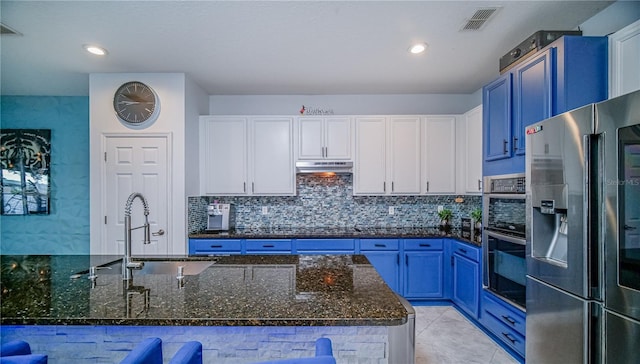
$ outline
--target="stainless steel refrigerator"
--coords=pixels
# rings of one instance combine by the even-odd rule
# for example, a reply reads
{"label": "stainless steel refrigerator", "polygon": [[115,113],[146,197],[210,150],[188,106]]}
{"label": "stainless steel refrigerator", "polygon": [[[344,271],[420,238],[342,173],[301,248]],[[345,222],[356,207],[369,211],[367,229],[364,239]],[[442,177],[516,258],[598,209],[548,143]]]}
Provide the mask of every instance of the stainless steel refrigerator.
{"label": "stainless steel refrigerator", "polygon": [[637,363],[640,359],[640,90],[620,97],[583,107],[554,117],[528,127],[526,133],[527,228],[526,240],[527,281],[526,292],[526,363]]}

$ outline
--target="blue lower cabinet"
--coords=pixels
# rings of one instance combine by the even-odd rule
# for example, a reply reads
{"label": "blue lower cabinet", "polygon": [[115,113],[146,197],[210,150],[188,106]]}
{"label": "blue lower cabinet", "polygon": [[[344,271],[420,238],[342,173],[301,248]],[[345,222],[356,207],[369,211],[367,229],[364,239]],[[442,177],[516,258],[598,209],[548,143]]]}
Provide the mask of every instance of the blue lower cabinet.
{"label": "blue lower cabinet", "polygon": [[404,266],[404,279],[403,296],[409,299],[441,299],[445,298],[444,249],[444,243],[443,239],[403,239],[404,255],[403,254]]}
{"label": "blue lower cabinet", "polygon": [[482,298],[482,310],[480,319],[480,323],[488,330],[494,334],[505,346],[513,350],[517,354],[524,358],[525,352],[525,348],[526,318],[525,313],[487,291],[483,291]]}
{"label": "blue lower cabinet", "polygon": [[291,254],[292,246],[292,239],[247,239],[245,242],[246,254]]}
{"label": "blue lower cabinet", "polygon": [[242,239],[203,239],[191,238],[189,241],[189,255],[205,255],[228,254],[242,254]]}
{"label": "blue lower cabinet", "polygon": [[401,294],[400,281],[400,262],[399,243],[398,239],[360,239],[360,253],[365,255],[378,272],[387,285],[394,291]]}
{"label": "blue lower cabinet", "polygon": [[479,315],[480,287],[480,270],[479,263],[458,254],[454,252],[451,260],[453,265],[452,270],[452,300],[456,305],[477,320]]}

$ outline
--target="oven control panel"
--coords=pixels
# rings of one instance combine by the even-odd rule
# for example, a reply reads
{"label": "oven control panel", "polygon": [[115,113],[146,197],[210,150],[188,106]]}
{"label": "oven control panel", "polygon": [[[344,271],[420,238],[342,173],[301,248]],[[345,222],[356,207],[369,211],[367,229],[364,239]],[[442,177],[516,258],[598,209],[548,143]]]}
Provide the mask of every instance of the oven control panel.
{"label": "oven control panel", "polygon": [[525,194],[525,176],[518,177],[500,178],[491,179],[489,184],[490,188],[490,193],[504,193]]}

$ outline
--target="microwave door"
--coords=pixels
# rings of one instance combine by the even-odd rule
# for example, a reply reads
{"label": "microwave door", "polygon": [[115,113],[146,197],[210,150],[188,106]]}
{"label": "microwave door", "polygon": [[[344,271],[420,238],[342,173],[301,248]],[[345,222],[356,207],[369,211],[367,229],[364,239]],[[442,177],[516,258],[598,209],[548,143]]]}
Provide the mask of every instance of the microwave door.
{"label": "microwave door", "polygon": [[527,259],[527,271],[529,275],[580,297],[591,298],[590,261],[596,252],[591,245],[587,212],[591,199],[586,185],[591,167],[591,154],[590,150],[593,119],[593,104],[533,125],[527,129],[526,152],[526,166],[528,186],[527,196],[530,200],[530,207],[526,210],[530,228],[527,237],[528,250]]}

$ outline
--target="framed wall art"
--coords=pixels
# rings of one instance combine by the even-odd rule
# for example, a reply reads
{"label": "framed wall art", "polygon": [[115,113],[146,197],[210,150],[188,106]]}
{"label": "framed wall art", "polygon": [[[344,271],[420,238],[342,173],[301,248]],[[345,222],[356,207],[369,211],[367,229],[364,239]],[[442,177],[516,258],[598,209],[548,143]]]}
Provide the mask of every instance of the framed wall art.
{"label": "framed wall art", "polygon": [[49,214],[50,174],[51,129],[0,129],[0,171],[1,203],[0,214],[7,215]]}

